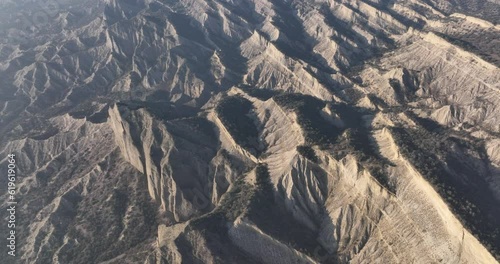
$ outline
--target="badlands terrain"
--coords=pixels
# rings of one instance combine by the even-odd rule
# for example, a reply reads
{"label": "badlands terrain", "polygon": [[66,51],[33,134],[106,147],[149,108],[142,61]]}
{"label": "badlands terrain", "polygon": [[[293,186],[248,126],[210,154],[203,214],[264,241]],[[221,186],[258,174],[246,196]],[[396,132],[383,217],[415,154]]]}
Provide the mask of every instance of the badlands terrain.
{"label": "badlands terrain", "polygon": [[[9,154],[15,154],[17,167],[16,256],[12,258],[3,244],[0,253],[1,263],[407,263],[498,263],[500,255],[500,2],[493,0],[77,0],[16,1],[0,0],[0,216],[8,218],[7,167]],[[10,229],[2,220],[0,233],[6,238]]]}

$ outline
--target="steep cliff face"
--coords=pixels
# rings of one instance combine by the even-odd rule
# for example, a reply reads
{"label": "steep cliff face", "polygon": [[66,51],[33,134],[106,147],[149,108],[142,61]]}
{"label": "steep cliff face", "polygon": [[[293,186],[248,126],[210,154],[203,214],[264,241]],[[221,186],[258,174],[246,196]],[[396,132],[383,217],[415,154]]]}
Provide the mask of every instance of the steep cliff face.
{"label": "steep cliff face", "polygon": [[[496,221],[500,216],[500,115],[498,53],[494,44],[499,33],[495,10],[473,13],[480,6],[500,8],[494,1],[456,2],[430,1],[283,1],[279,0],[207,1],[61,1],[31,5],[25,1],[1,3],[0,82],[0,166],[5,167],[9,153],[15,153],[18,167],[17,192],[17,257],[8,262],[28,263],[497,263],[500,252],[500,228]],[[1,193],[3,207],[7,205],[7,192]],[[7,235],[7,227],[2,224],[0,232]],[[0,185],[7,186],[7,179],[0,178]],[[10,258],[4,250],[1,259]]]}

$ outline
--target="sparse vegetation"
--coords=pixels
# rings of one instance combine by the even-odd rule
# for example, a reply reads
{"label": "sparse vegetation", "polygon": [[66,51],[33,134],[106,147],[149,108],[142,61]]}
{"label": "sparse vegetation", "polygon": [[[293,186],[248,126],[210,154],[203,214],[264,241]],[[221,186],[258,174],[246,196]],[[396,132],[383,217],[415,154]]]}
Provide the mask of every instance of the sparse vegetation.
{"label": "sparse vegetation", "polygon": [[249,205],[247,215],[260,229],[286,244],[306,254],[313,256],[314,250],[321,246],[317,242],[315,232],[297,221],[279,200],[275,199],[275,195],[274,188],[271,182],[269,172],[266,164],[259,164],[256,169],[256,188]]}
{"label": "sparse vegetation", "polygon": [[253,97],[257,98],[263,101],[265,101],[271,98],[276,95],[280,94],[282,92],[278,91],[269,89],[264,89],[253,87],[249,85],[242,85],[238,86],[243,90],[249,95]]}
{"label": "sparse vegetation", "polygon": [[248,115],[253,109],[252,103],[246,99],[240,96],[231,96],[223,99],[216,108],[216,112],[224,125],[236,142],[238,144],[255,155],[259,156],[262,150],[260,148],[258,138],[258,131],[252,119]]}
{"label": "sparse vegetation", "polygon": [[311,145],[318,145],[320,148],[325,149],[330,148],[341,132],[341,130],[325,120],[321,115],[320,112],[326,103],[314,97],[300,94],[282,94],[274,97],[274,100],[282,107],[292,110],[296,113],[299,124],[304,132],[306,139],[306,144]]}
{"label": "sparse vegetation", "polygon": [[319,161],[318,157],[317,157],[315,152],[313,148],[309,146],[297,146],[297,150],[299,153],[300,154],[309,160],[313,162],[318,163]]}
{"label": "sparse vegetation", "polygon": [[[474,142],[455,136],[455,132],[443,127],[431,120],[421,118],[410,114],[416,122],[425,128],[397,128],[390,129],[402,154],[412,162],[418,170],[433,186],[440,195],[449,205],[452,210],[466,228],[482,242],[494,254],[500,253],[500,227],[491,219],[498,219],[500,213],[495,204],[495,199],[489,191],[488,185],[478,174],[482,170],[478,167],[482,164],[485,157],[484,150],[479,142]],[[459,159],[456,155],[461,155]]]}
{"label": "sparse vegetation", "polygon": [[496,52],[497,47],[495,44],[495,39],[498,38],[498,34],[491,32],[469,32],[466,34],[454,33],[456,34],[447,34],[439,32],[434,32],[434,33],[452,44],[457,46],[466,51],[476,54],[484,60],[495,65],[500,66],[500,53]]}

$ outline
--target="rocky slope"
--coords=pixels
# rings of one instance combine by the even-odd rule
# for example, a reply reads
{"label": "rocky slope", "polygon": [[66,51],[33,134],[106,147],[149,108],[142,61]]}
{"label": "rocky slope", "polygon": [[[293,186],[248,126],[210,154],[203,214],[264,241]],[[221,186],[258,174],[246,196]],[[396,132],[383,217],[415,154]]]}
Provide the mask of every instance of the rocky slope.
{"label": "rocky slope", "polygon": [[[0,3],[2,39],[0,43],[0,165],[6,169],[8,153],[16,154],[18,168],[17,255],[14,259],[2,250],[1,257],[12,263],[497,263],[500,256],[500,119],[500,79],[498,43],[498,2],[482,0],[472,2],[339,0],[334,1],[222,0],[156,1],[151,0],[59,1],[32,4],[25,1]],[[7,207],[7,188],[1,188],[2,206]],[[8,234],[7,224],[0,226],[0,233]],[[482,6],[490,7],[482,13],[473,12]],[[7,186],[7,177],[0,177],[0,185]]]}

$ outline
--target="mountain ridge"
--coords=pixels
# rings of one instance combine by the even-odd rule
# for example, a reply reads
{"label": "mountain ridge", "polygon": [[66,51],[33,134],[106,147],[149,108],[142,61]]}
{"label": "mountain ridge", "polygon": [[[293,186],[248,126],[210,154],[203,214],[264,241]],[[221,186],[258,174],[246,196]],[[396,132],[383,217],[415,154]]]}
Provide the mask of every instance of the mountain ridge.
{"label": "mountain ridge", "polygon": [[[479,20],[471,19],[469,10],[462,16],[437,1],[335,1],[308,2],[271,0],[214,1],[87,1],[80,3],[60,0],[47,27],[20,28],[9,23],[1,23],[7,40],[1,43],[0,73],[2,77],[0,124],[1,158],[16,152],[21,176],[19,180],[19,262],[42,263],[232,263],[404,263],[499,263],[500,232],[495,220],[500,214],[500,162],[497,154],[499,146],[498,52],[468,32],[496,38],[499,29],[489,11]],[[473,47],[454,44],[450,39],[469,41]],[[35,39],[30,44],[14,35]],[[36,12],[27,8],[24,15]]]}

